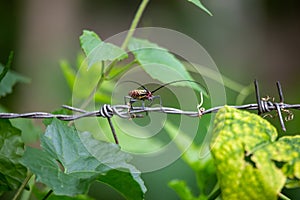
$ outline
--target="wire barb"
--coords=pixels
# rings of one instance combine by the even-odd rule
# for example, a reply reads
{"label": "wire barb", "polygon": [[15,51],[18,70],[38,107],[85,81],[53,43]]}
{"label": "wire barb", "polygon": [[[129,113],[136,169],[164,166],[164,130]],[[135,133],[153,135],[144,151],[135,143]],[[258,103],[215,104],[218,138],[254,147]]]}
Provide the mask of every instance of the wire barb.
{"label": "wire barb", "polygon": [[204,102],[203,98],[203,94],[204,93],[200,92],[200,102],[197,106],[198,113],[198,117],[201,117],[203,113],[205,110],[204,106],[203,108],[202,106]]}
{"label": "wire barb", "polygon": [[283,103],[284,102],[284,98],[282,90],[281,85],[279,81],[277,81],[276,84],[278,91],[279,95],[280,103]]}
{"label": "wire barb", "polygon": [[[255,79],[254,83],[255,87],[256,97],[258,108],[258,114],[260,115],[266,113],[268,113],[273,110],[277,110],[276,111],[278,115],[281,126],[283,131],[286,131],[286,129],[283,118],[282,113],[282,111],[286,113],[287,113],[288,116],[285,118],[287,122],[288,120],[286,119],[291,119],[293,116],[292,112],[286,109],[291,108],[286,104],[284,102],[284,98],[281,85],[279,81],[276,82],[277,89],[278,91],[280,103],[276,103],[274,98],[267,97],[265,98],[260,98],[258,82]],[[272,116],[273,115],[267,114],[268,116]]]}
{"label": "wire barb", "polygon": [[258,82],[255,78],[254,83],[256,96],[256,100],[258,105],[258,115],[259,115],[263,112],[261,99],[260,96]]}

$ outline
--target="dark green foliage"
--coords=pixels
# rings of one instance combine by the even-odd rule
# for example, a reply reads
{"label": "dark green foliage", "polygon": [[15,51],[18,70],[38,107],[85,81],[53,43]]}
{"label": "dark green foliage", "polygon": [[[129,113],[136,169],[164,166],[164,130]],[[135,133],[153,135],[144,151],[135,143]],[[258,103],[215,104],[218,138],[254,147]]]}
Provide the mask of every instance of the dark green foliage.
{"label": "dark green foliage", "polygon": [[21,139],[21,131],[16,128],[12,126],[9,120],[4,119],[0,119],[0,128],[1,132],[0,137],[0,197],[3,192],[7,191],[16,190],[24,180],[26,176],[27,171],[25,167],[20,163],[20,159],[22,158],[24,150],[24,144]]}
{"label": "dark green foliage", "polygon": [[[41,142],[42,150],[29,147],[27,148],[23,157],[22,162],[37,176],[37,180],[45,184],[53,190],[55,194],[72,196],[85,193],[87,192],[91,183],[99,179],[101,180],[101,176],[105,176],[105,181],[108,185],[111,181],[113,187],[115,187],[114,181],[109,179],[115,179],[116,170],[124,170],[127,172],[119,173],[120,177],[124,176],[128,177],[127,186],[133,188],[134,195],[129,190],[124,194],[124,189],[119,191],[129,199],[132,199],[132,194],[137,199],[142,199],[143,195],[146,190],[142,180],[140,179],[139,172],[131,165],[127,162],[131,159],[128,155],[120,151],[119,147],[116,145],[99,141],[92,138],[90,134],[86,132],[82,133],[77,132],[73,127],[69,127],[55,118],[47,128],[45,134],[41,138]],[[113,174],[110,177],[109,172]],[[114,170],[114,173],[109,171]],[[128,181],[130,181],[130,186]]]}
{"label": "dark green foliage", "polygon": [[14,72],[13,72],[4,66],[0,63],[0,71],[2,71],[3,77],[1,78],[0,87],[0,97],[2,97],[12,92],[12,89],[15,84],[19,82],[22,83],[28,83],[29,81],[29,79]]}

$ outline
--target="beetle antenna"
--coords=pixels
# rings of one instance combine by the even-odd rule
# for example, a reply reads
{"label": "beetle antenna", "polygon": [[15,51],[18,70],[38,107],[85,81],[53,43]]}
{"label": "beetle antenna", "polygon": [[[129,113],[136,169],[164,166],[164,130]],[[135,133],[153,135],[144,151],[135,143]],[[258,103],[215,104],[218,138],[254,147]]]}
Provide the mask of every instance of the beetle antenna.
{"label": "beetle antenna", "polygon": [[164,84],[152,91],[150,92],[153,94],[155,92],[168,85],[179,82],[192,82],[197,84],[203,87],[204,88],[206,88],[202,86],[202,84],[196,81],[190,80],[175,80],[177,81],[172,81]]}
{"label": "beetle antenna", "polygon": [[146,87],[138,82],[129,80],[127,81],[123,81],[120,83],[129,82],[134,83],[138,85],[147,91],[149,91]]}

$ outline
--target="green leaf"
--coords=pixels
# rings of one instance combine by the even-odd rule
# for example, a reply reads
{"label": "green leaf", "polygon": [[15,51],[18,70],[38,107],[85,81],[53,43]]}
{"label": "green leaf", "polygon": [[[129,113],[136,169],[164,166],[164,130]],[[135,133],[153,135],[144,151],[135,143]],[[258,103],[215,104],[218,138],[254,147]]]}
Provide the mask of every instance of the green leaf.
{"label": "green leaf", "polygon": [[270,154],[264,150],[265,146],[272,145],[277,137],[277,131],[270,123],[259,116],[246,111],[242,111],[232,108],[226,106],[217,113],[214,125],[213,134],[215,136],[211,143],[212,154],[215,160],[216,169],[222,193],[222,199],[226,200],[227,199],[233,200],[238,199],[264,199],[269,200],[276,199],[281,190],[284,185],[286,179],[280,168],[279,170],[271,159],[270,161]]}
{"label": "green leaf", "polygon": [[12,125],[20,130],[22,130],[22,141],[26,144],[35,142],[39,139],[42,132],[41,128],[37,126],[34,125],[32,120],[30,120],[22,118],[17,118],[19,119],[15,119],[11,120],[11,123]]}
{"label": "green leaf", "polygon": [[109,185],[114,188],[122,194],[126,199],[131,200],[141,199],[142,195],[143,197],[143,192],[146,192],[146,187],[145,189],[144,186],[142,191],[140,185],[144,184],[142,180],[140,179],[139,174],[135,174],[135,178],[132,177],[132,175],[123,171],[113,170],[111,170],[105,175],[100,176],[98,180]]}
{"label": "green leaf", "polygon": [[[74,196],[74,195],[86,193],[91,183],[95,181],[100,177],[111,171],[109,170],[121,169],[130,173],[132,179],[138,183],[137,185],[140,189],[140,197],[136,199],[142,199],[143,197],[145,187],[135,167],[128,163],[130,156],[120,151],[120,149],[118,145],[103,142],[93,139],[90,133],[86,132],[80,133],[76,131],[74,127],[70,127],[54,118],[52,122],[47,128],[44,136],[41,137],[41,145],[43,150],[36,149],[28,147],[25,152],[22,162],[35,174],[36,174],[37,180],[45,184],[52,189],[56,195],[61,195]],[[133,185],[126,185],[129,188]]]}
{"label": "green leaf", "polygon": [[84,30],[83,29],[83,33],[80,37],[80,43],[81,47],[86,55],[89,55],[92,51],[94,49],[99,45],[103,42],[102,41],[96,33],[92,31]]}
{"label": "green leaf", "polygon": [[177,194],[180,198],[182,200],[199,200],[199,199],[195,197],[192,193],[190,189],[187,185],[185,181],[179,180],[173,180],[167,184],[171,187]]}
{"label": "green leaf", "polygon": [[0,197],[3,192],[17,189],[22,183],[26,176],[27,170],[24,166],[20,164],[20,160],[23,154],[24,150],[24,144],[21,139],[21,131],[11,125],[8,119],[0,119],[0,131],[1,129],[0,138]]}
{"label": "green leaf", "polygon": [[[135,38],[132,38],[129,43],[128,48],[134,55],[137,60],[141,65],[146,72],[153,78],[158,80],[164,83],[166,83],[177,80],[194,80],[187,71],[184,66],[174,55],[170,53],[165,49],[161,47],[154,43],[152,43],[147,40]],[[189,82],[180,82],[173,85],[186,86],[191,86],[195,89],[202,92],[205,95],[207,95],[206,91],[203,87],[198,84],[193,83]]]}
{"label": "green leaf", "polygon": [[[15,84],[19,82],[20,83],[29,83],[29,79],[14,72],[10,70],[8,70],[8,71],[0,83],[0,97],[2,97],[12,92],[12,89]],[[5,67],[1,64],[0,65],[0,71],[3,71]]]}
{"label": "green leaf", "polygon": [[127,53],[122,49],[114,44],[102,42],[98,35],[92,31],[90,31],[84,30],[82,35],[80,37],[80,42],[81,46],[87,57],[88,67],[89,68],[96,63],[103,62],[101,61],[106,61],[121,60],[128,57]]}
{"label": "green leaf", "polygon": [[201,9],[211,16],[212,16],[212,13],[206,8],[204,6],[201,2],[200,0],[186,0],[194,4]]}
{"label": "green leaf", "polygon": [[[93,139],[90,133],[84,132],[81,137],[82,142],[85,144],[88,151],[93,156],[99,160],[105,160],[105,165],[109,166],[111,170],[106,173],[101,175],[98,180],[102,181],[111,186],[120,192],[124,196],[128,199],[140,199],[147,190],[145,186],[143,181],[140,176],[140,172],[132,165],[128,162],[133,158],[129,155],[121,151],[118,145],[111,143],[102,142],[98,140]],[[115,169],[121,169],[121,171]]]}

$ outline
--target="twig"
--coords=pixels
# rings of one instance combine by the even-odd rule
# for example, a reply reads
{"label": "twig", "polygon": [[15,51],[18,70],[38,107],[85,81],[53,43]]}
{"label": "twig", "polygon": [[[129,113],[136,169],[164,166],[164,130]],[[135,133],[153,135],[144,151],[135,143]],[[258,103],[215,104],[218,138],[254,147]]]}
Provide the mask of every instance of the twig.
{"label": "twig", "polygon": [[51,188],[43,198],[42,200],[46,200],[53,192],[53,190]]}
{"label": "twig", "polygon": [[19,196],[20,196],[27,184],[31,178],[33,174],[30,172],[29,172],[27,176],[19,188],[16,194],[14,195],[13,200],[17,200]]}

